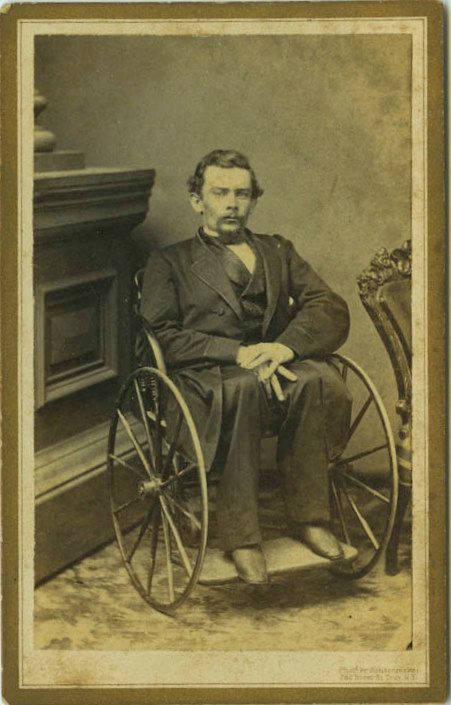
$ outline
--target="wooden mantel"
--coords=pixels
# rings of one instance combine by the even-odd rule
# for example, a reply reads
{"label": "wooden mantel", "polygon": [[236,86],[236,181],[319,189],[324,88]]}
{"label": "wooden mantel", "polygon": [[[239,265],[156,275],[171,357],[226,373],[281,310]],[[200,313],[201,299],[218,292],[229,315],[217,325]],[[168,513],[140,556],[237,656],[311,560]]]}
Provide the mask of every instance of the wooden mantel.
{"label": "wooden mantel", "polygon": [[35,173],[34,182],[34,216],[36,245],[48,237],[60,236],[69,237],[73,235],[79,236],[86,232],[92,234],[94,225],[96,231],[100,233],[112,227],[116,229],[120,225],[130,230],[144,220],[148,209],[148,204],[155,173],[152,169],[145,170],[91,167],[86,169]]}

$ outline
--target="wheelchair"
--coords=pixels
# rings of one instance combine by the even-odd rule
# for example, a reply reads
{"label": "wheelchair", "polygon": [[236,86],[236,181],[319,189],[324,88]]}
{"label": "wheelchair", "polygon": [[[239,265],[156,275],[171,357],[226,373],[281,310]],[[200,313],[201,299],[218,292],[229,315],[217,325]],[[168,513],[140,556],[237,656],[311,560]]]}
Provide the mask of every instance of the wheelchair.
{"label": "wheelchair", "polygon": [[[107,454],[107,470],[110,507],[115,535],[125,568],[134,587],[145,602],[160,612],[171,614],[188,598],[198,583],[208,585],[225,583],[238,579],[233,562],[209,543],[209,495],[203,454],[196,426],[185,400],[167,370],[160,346],[148,323],[138,315],[143,269],[135,275],[136,302],[134,307],[139,360],[143,360],[143,351],[150,364],[139,364],[122,385],[110,426]],[[316,555],[298,541],[285,535],[263,543],[269,575],[324,565],[338,577],[354,580],[366,575],[384,553],[392,533],[398,498],[398,472],[395,442],[387,412],[375,385],[359,365],[337,352],[327,359],[336,366],[352,394],[354,410],[345,448],[330,464],[328,475],[331,518],[331,527],[344,548],[344,559],[333,562]]]}

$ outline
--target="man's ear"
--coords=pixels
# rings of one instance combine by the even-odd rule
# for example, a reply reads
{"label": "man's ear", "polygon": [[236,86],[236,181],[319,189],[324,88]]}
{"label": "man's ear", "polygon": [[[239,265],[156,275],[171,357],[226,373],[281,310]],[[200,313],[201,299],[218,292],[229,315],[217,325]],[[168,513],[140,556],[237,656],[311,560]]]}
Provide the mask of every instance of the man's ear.
{"label": "man's ear", "polygon": [[202,214],[204,209],[203,206],[203,202],[200,196],[196,193],[190,193],[189,196],[191,205],[194,211],[199,214]]}

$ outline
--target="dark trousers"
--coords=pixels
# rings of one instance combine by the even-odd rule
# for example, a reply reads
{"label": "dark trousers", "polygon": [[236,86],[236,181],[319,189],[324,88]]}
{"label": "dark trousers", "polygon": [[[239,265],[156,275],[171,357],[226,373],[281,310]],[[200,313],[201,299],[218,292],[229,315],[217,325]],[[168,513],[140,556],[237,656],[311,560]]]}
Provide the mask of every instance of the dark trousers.
{"label": "dark trousers", "polygon": [[331,364],[324,361],[305,360],[291,363],[287,366],[298,376],[297,382],[291,382],[279,376],[286,400],[282,402],[274,401],[270,405],[264,390],[255,373],[234,365],[222,368],[222,392],[223,426],[215,464],[220,473],[216,499],[219,543],[223,551],[230,551],[240,546],[261,542],[258,514],[258,489],[261,439],[268,427],[276,425],[278,429],[277,462],[283,478],[287,520],[293,522],[329,521],[328,465],[343,450],[349,427],[352,401],[337,369]]}

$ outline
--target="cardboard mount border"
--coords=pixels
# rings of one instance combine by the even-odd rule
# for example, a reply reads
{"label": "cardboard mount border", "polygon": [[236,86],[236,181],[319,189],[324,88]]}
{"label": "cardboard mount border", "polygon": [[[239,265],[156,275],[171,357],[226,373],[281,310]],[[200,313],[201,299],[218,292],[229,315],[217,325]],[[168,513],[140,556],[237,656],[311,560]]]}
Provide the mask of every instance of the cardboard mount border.
{"label": "cardboard mount border", "polygon": [[[445,621],[446,610],[445,471],[445,239],[443,45],[443,5],[435,0],[390,1],[351,2],[153,3],[27,3],[2,6],[0,20],[1,54],[1,162],[3,166],[0,186],[2,235],[1,242],[1,354],[3,439],[2,454],[2,518],[3,540],[2,581],[3,589],[3,696],[10,705],[104,705],[124,705],[174,703],[422,703],[443,702],[446,696],[446,662]],[[18,245],[17,238],[18,216],[17,183],[18,172],[17,97],[17,28],[19,20],[123,19],[274,18],[427,17],[428,85],[427,175],[428,183],[428,295],[429,305],[428,334],[429,358],[428,362],[429,386],[428,390],[430,466],[429,506],[434,508],[429,517],[429,580],[434,589],[430,591],[429,615],[430,631],[430,687],[253,687],[120,688],[116,687],[82,688],[23,689],[19,687],[18,618],[19,599],[18,586],[18,392]]]}

